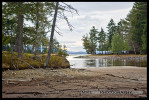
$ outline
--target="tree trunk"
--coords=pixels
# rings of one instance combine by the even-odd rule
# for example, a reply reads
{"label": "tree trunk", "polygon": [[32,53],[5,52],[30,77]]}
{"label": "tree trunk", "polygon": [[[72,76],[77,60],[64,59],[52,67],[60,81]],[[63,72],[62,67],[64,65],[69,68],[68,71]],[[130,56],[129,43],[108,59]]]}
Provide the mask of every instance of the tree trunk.
{"label": "tree trunk", "polygon": [[55,11],[54,18],[52,26],[50,39],[49,48],[47,58],[44,64],[44,68],[45,67],[48,65],[50,58],[53,44],[53,39],[55,27],[56,20],[57,16],[58,6],[59,2],[57,2],[56,5]]}
{"label": "tree trunk", "polygon": [[35,39],[36,37],[34,44],[35,42],[35,49],[34,54],[35,58],[37,54],[37,47],[38,35],[39,23],[39,19],[38,21],[39,17],[39,5],[38,7],[39,3],[37,1],[36,8],[36,35]]}
{"label": "tree trunk", "polygon": [[135,55],[136,55],[136,52],[135,47],[132,41],[131,41],[133,46]]}
{"label": "tree trunk", "polygon": [[103,43],[102,45],[102,56],[103,54]]}
{"label": "tree trunk", "polygon": [[[14,45],[12,41],[13,36],[12,35],[12,31],[11,34],[11,55],[12,55],[14,47]],[[12,27],[11,28],[12,30]]]}
{"label": "tree trunk", "polygon": [[[20,59],[23,48],[23,40],[22,42],[23,34],[23,15],[21,13],[23,12],[19,11],[18,18],[18,33],[17,46],[18,57],[19,57]],[[20,2],[18,2],[18,5],[21,10],[22,8],[22,3]]]}
{"label": "tree trunk", "polygon": [[37,52],[36,54],[37,50],[36,45],[35,47],[34,55],[36,58],[36,56]]}
{"label": "tree trunk", "polygon": [[34,44],[32,47],[31,53],[33,54],[34,52]]}

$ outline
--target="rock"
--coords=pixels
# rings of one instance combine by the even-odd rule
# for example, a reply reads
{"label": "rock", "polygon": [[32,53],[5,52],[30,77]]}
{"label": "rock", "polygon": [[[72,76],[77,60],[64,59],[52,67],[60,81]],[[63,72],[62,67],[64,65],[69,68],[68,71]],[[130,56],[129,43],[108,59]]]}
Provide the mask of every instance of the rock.
{"label": "rock", "polygon": [[144,94],[140,95],[139,96],[139,97],[144,98],[146,98],[148,96]]}
{"label": "rock", "polygon": [[135,90],[137,90],[137,88],[132,88]]}

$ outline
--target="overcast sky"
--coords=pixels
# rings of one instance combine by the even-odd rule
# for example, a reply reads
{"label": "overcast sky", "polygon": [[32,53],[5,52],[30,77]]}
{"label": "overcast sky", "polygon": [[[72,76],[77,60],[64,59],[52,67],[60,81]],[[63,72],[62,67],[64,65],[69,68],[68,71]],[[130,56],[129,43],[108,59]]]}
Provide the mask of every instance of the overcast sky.
{"label": "overcast sky", "polygon": [[92,26],[93,26],[100,31],[101,27],[103,28],[106,33],[107,31],[107,25],[112,17],[115,23],[119,22],[120,20],[126,18],[127,15],[132,8],[134,2],[67,2],[65,3],[69,4],[78,10],[79,14],[80,15],[75,14],[74,13],[73,18],[71,13],[65,13],[68,18],[69,21],[74,27],[73,31],[70,31],[65,20],[57,20],[56,24],[57,24],[60,29],[59,31],[61,32],[63,36],[61,36],[56,33],[55,34],[56,39],[63,45],[64,43],[66,46],[68,51],[86,51],[83,49],[82,40],[82,36],[89,32]]}

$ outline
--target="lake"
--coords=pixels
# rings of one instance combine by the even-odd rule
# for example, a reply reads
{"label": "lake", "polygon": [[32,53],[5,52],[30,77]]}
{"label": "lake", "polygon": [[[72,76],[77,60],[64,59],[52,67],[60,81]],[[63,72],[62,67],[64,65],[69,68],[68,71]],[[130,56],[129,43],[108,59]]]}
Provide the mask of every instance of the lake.
{"label": "lake", "polygon": [[104,67],[119,66],[133,66],[142,67],[146,67],[147,65],[147,60],[138,60],[140,61],[136,60],[131,60],[123,59],[117,60],[113,59],[101,58],[73,58],[75,57],[87,55],[88,54],[69,54],[71,55],[67,56],[67,60],[69,61],[71,66],[69,67],[73,68],[77,68],[90,67]]}

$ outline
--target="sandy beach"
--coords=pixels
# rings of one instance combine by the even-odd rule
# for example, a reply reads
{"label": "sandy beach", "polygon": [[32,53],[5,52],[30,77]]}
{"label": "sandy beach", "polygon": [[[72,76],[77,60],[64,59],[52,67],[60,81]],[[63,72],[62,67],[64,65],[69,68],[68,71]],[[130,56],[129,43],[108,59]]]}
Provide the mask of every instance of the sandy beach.
{"label": "sandy beach", "polygon": [[37,69],[15,70],[11,70],[3,71],[2,74],[2,97],[5,98],[142,98],[147,97],[147,69],[146,67],[142,67],[120,66],[114,66],[112,67],[95,67],[79,69],[68,69],[70,68],[64,69],[43,69],[41,68]]}

